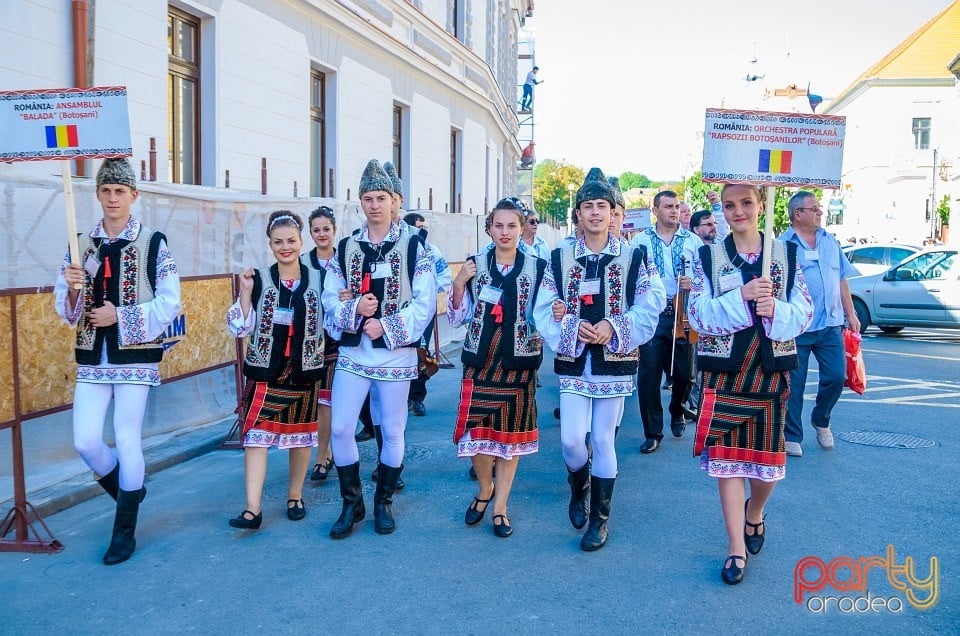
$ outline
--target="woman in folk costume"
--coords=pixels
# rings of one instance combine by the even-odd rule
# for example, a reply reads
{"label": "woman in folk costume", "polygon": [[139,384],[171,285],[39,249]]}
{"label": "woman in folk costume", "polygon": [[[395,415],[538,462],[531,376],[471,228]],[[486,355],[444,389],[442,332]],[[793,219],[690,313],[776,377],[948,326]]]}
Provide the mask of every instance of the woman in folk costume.
{"label": "woman in folk costume", "polygon": [[[159,365],[163,352],[163,333],[181,311],[180,286],[177,268],[162,233],[144,227],[131,213],[131,207],[138,197],[135,174],[126,159],[107,159],[96,174],[96,194],[104,217],[90,233],[80,237],[80,264],[71,264],[69,252],[61,265],[54,292],[57,313],[69,324],[77,327],[76,338],[77,380],[73,405],[74,445],[84,461],[99,477],[98,482],[117,503],[111,543],[102,561],[109,566],[129,559],[136,547],[135,532],[140,504],[147,492],[143,486],[145,466],[141,443],[141,426],[150,386],[160,385]],[[102,430],[111,397],[114,401],[115,455],[103,441]]]}
{"label": "woman in folk costume", "polygon": [[[542,361],[542,345],[532,317],[535,298],[546,269],[546,261],[526,255],[518,250],[517,243],[525,218],[522,210],[509,199],[499,201],[489,216],[489,232],[496,247],[468,258],[460,270],[448,295],[448,321],[453,326],[468,324],[461,358],[464,367],[459,411],[454,433],[459,457],[470,457],[478,480],[479,492],[465,513],[467,526],[481,522],[488,505],[493,501],[493,532],[500,537],[508,537],[513,531],[507,516],[507,503],[520,456],[538,452],[537,412],[535,399],[536,371]],[[496,490],[493,481],[493,467],[496,458]]]}
{"label": "woman in folk costume", "polygon": [[[723,581],[734,586],[742,580],[748,554],[759,554],[765,538],[764,508],[778,480],[785,478],[785,450],[783,432],[788,386],[788,371],[798,363],[794,338],[803,332],[812,319],[813,307],[796,256],[796,245],[773,239],[770,278],[762,276],[763,235],[758,230],[757,219],[763,208],[759,190],[751,185],[726,185],[721,194],[724,215],[732,231],[722,242],[700,247],[700,258],[695,267],[688,314],[692,328],[698,332],[697,359],[703,386],[693,454],[701,458],[701,468],[718,479],[720,499],[729,541],[727,558],[720,573]],[[745,483],[750,483],[750,498],[746,500]]]}
{"label": "woman in folk costume", "polygon": [[320,273],[300,261],[302,221],[297,214],[284,210],[272,213],[268,219],[266,233],[276,263],[263,269],[248,268],[240,277],[240,296],[227,312],[228,328],[235,337],[249,336],[243,368],[247,381],[241,401],[243,417],[244,470],[246,491],[246,509],[228,522],[233,528],[258,529],[262,523],[261,502],[269,448],[289,449],[289,477],[287,515],[290,520],[302,520],[306,515],[302,490],[313,447],[317,445],[318,385],[324,374],[325,325],[321,298]]}
{"label": "woman in folk costume", "polygon": [[[327,479],[328,473],[334,462],[330,445],[331,429],[331,394],[333,375],[336,366],[339,344],[328,332],[325,336],[324,365],[324,373],[320,379],[318,389],[318,418],[317,422],[318,442],[317,457],[310,476],[311,481],[322,481]],[[310,233],[316,247],[303,258],[320,276],[321,290],[326,270],[335,259],[336,220],[333,210],[326,206],[320,206],[310,214],[308,221]]]}
{"label": "woman in folk costume", "polygon": [[[383,445],[379,455],[377,488],[374,497],[375,530],[382,535],[396,530],[391,503],[403,467],[404,433],[408,410],[401,407],[406,403],[410,381],[418,375],[417,343],[436,310],[436,279],[430,255],[418,233],[401,231],[399,225],[391,220],[393,184],[377,160],[370,160],[360,180],[359,194],[366,220],[360,231],[340,241],[335,260],[325,279],[323,298],[324,307],[335,327],[342,331],[337,368],[333,385],[332,443],[343,501],[342,512],[330,531],[330,537],[337,539],[350,536],[356,523],[365,517],[360,478],[359,455],[354,429],[363,402],[369,392],[372,410],[379,414]],[[350,291],[350,299],[342,301],[340,293],[345,288]]]}
{"label": "woman in folk costume", "polygon": [[[584,235],[575,242],[556,248],[536,299],[534,317],[545,341],[556,351],[555,370],[559,377],[562,452],[568,469],[571,494],[568,512],[572,525],[579,530],[589,521],[589,526],[580,543],[585,552],[600,549],[605,543],[613,488],[617,474],[617,459],[614,446],[615,432],[623,411],[623,401],[634,389],[633,376],[637,371],[638,346],[652,337],[660,312],[665,304],[665,293],[654,266],[648,267],[645,250],[630,248],[609,232],[610,214],[616,203],[613,190],[598,168],[591,169],[576,196],[576,208]],[[553,319],[552,304],[561,299],[566,309],[560,320]],[[592,474],[585,437],[591,432]]]}

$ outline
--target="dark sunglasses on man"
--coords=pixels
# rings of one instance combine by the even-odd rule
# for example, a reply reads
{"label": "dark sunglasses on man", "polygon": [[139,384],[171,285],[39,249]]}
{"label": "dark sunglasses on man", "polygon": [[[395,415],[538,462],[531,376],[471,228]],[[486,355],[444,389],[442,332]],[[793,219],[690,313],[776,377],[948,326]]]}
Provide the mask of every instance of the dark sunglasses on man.
{"label": "dark sunglasses on man", "polygon": [[539,224],[539,220],[534,218],[535,219],[529,219],[528,218],[527,223],[533,225],[537,225]]}

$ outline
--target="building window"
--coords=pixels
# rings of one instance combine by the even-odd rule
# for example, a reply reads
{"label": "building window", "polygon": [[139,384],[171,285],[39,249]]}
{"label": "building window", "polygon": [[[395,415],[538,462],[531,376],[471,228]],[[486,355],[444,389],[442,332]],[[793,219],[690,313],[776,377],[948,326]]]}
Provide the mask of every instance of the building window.
{"label": "building window", "polygon": [[460,132],[456,129],[451,129],[450,142],[450,201],[448,210],[452,213],[457,213],[462,212],[458,204],[460,191],[459,167],[460,139]]}
{"label": "building window", "polygon": [[310,194],[314,197],[328,196],[326,178],[326,119],[325,115],[326,93],[326,79],[325,74],[317,70],[311,70],[311,77],[310,100],[311,98],[310,115],[311,119],[310,124]]}
{"label": "building window", "polygon": [[462,42],[466,42],[466,16],[464,12],[466,3],[466,0],[447,0],[447,30],[456,38]]}
{"label": "building window", "polygon": [[195,184],[200,183],[200,129],[199,125],[200,99],[200,68],[199,43],[200,23],[198,19],[171,7],[168,11],[168,172],[172,183]]}
{"label": "building window", "polygon": [[912,122],[912,130],[914,138],[914,148],[918,150],[925,150],[930,148],[930,140],[931,118],[913,118]]}
{"label": "building window", "polygon": [[404,174],[402,158],[403,156],[403,107],[395,104],[393,110],[392,122],[393,136],[393,163],[399,177],[402,179]]}

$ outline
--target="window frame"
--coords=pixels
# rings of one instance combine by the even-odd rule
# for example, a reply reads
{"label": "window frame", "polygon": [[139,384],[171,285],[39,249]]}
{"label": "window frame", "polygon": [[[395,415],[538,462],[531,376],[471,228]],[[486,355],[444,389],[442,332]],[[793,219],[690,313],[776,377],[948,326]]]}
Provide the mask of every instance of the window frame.
{"label": "window frame", "polygon": [[[168,151],[168,177],[172,183],[184,183],[196,185],[201,183],[201,73],[202,69],[201,48],[201,19],[168,4],[168,93],[167,97]],[[180,142],[182,135],[182,113],[178,107],[183,95],[178,86],[178,81],[190,82],[194,88],[192,149],[193,173],[188,181],[184,181],[183,166],[179,158],[183,154]],[[184,24],[191,26],[193,56],[192,60],[182,56],[179,34],[180,30],[179,26]]]}
{"label": "window frame", "polygon": [[[327,74],[322,70],[315,68],[311,68],[310,75],[310,178],[310,193],[312,197],[321,197],[332,196],[332,193],[327,193],[328,185],[326,177],[327,169],[327,158],[326,154],[327,138]],[[316,142],[319,146],[314,148],[314,139],[313,128],[314,124],[319,124],[319,137]],[[317,157],[319,160],[318,165],[314,162]],[[319,91],[314,89],[319,85]]]}

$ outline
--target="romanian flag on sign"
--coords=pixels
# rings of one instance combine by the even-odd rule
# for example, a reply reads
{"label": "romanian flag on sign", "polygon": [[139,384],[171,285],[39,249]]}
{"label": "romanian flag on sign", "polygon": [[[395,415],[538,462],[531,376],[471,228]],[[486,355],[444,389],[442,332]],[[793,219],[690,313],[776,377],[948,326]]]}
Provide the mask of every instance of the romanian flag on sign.
{"label": "romanian flag on sign", "polygon": [[761,149],[759,152],[759,162],[758,171],[761,172],[775,174],[790,174],[792,167],[792,151],[782,150]]}
{"label": "romanian flag on sign", "polygon": [[77,125],[58,125],[56,126],[45,126],[47,148],[71,148],[79,146],[77,130]]}

